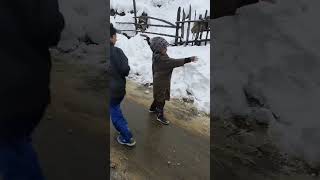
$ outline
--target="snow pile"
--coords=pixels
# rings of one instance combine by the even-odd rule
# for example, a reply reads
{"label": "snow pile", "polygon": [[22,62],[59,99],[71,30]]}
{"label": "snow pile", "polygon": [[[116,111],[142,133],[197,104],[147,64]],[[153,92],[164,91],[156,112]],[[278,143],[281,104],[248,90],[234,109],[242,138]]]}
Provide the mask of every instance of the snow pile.
{"label": "snow pile", "polygon": [[262,3],[241,8],[238,17],[226,17],[215,20],[211,26],[215,30],[214,61],[213,73],[215,78],[213,85],[213,110],[215,115],[224,117],[236,114],[249,115],[251,109],[248,105],[244,90],[247,86],[253,89],[252,93],[258,96],[265,102],[264,107],[273,112],[276,118],[271,122],[270,133],[285,150],[305,158],[311,162],[319,163],[320,155],[320,126],[318,105],[320,100],[320,57],[320,34],[320,27],[315,25],[320,14],[318,10],[320,2],[316,0],[302,0],[294,3],[289,0],[280,0],[275,6]]}
{"label": "snow pile", "polygon": [[[210,43],[206,46],[195,47],[187,46],[172,47],[168,48],[168,55],[173,58],[183,58],[193,56],[199,56],[199,62],[187,64],[184,67],[176,68],[173,73],[171,85],[171,96],[175,98],[186,98],[194,100],[194,105],[201,111],[203,111],[209,114],[210,112]],[[118,34],[118,41],[116,45],[122,49],[128,58],[131,67],[130,78],[139,83],[152,83],[152,53],[148,44],[139,34],[128,40],[125,36]],[[187,12],[190,4],[193,10],[196,10],[198,15],[200,13],[204,15],[205,11],[210,7],[210,0],[200,0],[196,2],[189,0],[137,0],[137,15],[139,16],[144,12],[153,17],[164,19],[174,24],[176,21],[177,12],[179,5],[186,10]],[[112,8],[120,12],[125,12],[126,16],[120,16],[110,17],[110,22],[113,23],[116,28],[121,30],[126,29],[134,29],[133,25],[118,24],[115,22],[134,22],[133,14],[129,13],[133,8],[132,1],[116,0],[111,0],[110,8]],[[162,33],[175,35],[175,29],[156,27],[149,27],[147,31],[152,32]],[[173,44],[175,38],[168,37],[163,37]],[[162,22],[151,20],[150,19],[150,24],[163,24]],[[151,38],[158,35],[147,34]],[[156,6],[161,4],[161,7]],[[209,16],[210,11],[208,11]]]}
{"label": "snow pile", "polygon": [[[168,47],[168,55],[173,58],[183,58],[193,56],[199,56],[199,61],[195,63],[186,64],[184,67],[180,67],[175,69],[172,76],[171,89],[171,96],[177,98],[189,97],[194,99],[194,103],[200,110],[210,114],[210,45],[199,47],[194,46],[194,47],[189,46],[183,47]],[[149,46],[145,40],[140,36],[136,36],[128,40],[125,36],[118,34],[118,41],[116,45],[122,49],[128,58],[131,69],[129,78],[130,78],[142,84],[152,83],[152,52]],[[193,95],[190,96],[187,91]]]}
{"label": "snow pile", "polygon": [[86,1],[88,0],[70,0],[66,1],[59,1],[60,10],[64,17],[65,21],[65,27],[63,31],[61,36],[61,40],[59,43],[58,47],[66,51],[74,49],[80,44],[79,39],[87,35],[92,41],[96,43],[101,44],[105,43],[105,38],[107,34],[106,27],[106,20],[105,14],[107,10],[107,2],[96,0]]}

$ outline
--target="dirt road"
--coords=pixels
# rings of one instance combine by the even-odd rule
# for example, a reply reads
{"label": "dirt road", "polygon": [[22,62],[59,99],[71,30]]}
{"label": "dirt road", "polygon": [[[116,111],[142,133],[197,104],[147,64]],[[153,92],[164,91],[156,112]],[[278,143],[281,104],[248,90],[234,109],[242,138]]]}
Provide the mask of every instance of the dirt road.
{"label": "dirt road", "polygon": [[194,135],[186,130],[175,125],[165,126],[161,125],[155,120],[155,116],[147,112],[147,108],[129,99],[125,101],[123,108],[126,116],[128,117],[129,125],[132,130],[137,141],[137,147],[130,149],[118,145],[115,140],[114,140],[117,134],[111,127],[111,158],[116,168],[119,166],[121,175],[130,179],[162,179],[171,180],[194,179],[205,180],[210,179],[210,161],[209,138]]}
{"label": "dirt road", "polygon": [[[103,68],[98,68],[97,62],[86,63],[74,61],[69,59],[56,59],[53,64],[52,79],[52,102],[44,118],[34,135],[34,142],[39,155],[44,172],[48,180],[69,180],[108,179],[107,170],[111,170],[111,179],[128,179],[133,180],[156,179],[210,179],[210,157],[212,161],[211,166],[213,170],[211,179],[255,179],[259,180],[312,179],[319,179],[316,169],[312,169],[300,160],[288,159],[284,157],[273,147],[268,144],[266,135],[260,130],[249,124],[230,123],[230,121],[213,121],[214,125],[212,130],[214,139],[210,152],[209,133],[210,121],[206,115],[198,114],[191,105],[174,100],[166,105],[166,115],[171,121],[171,126],[163,126],[156,122],[154,115],[148,113],[147,109],[152,100],[149,88],[138,85],[129,81],[127,88],[127,96],[123,105],[123,109],[137,142],[137,146],[131,149],[118,145],[115,140],[116,134],[112,126],[110,128],[107,110],[106,112],[108,98],[106,93],[107,85]],[[110,150],[108,144],[110,140]]]}
{"label": "dirt road", "polygon": [[[94,89],[92,82],[100,72],[89,70],[83,66],[79,65],[68,64],[61,60],[55,59],[52,74],[52,102],[45,117],[34,135],[34,139],[45,174],[48,180],[68,180],[75,179],[80,180],[97,179],[107,179],[107,171],[105,170],[109,165],[106,160],[108,158],[107,133],[108,125],[106,119],[106,96],[102,94],[98,95]],[[91,85],[87,84],[91,81]]]}
{"label": "dirt road", "polygon": [[127,117],[131,128],[137,140],[137,146],[131,150],[117,144],[115,140],[116,135],[112,126],[108,128],[106,85],[106,81],[102,70],[88,64],[77,63],[60,59],[55,59],[53,64],[52,79],[52,102],[44,119],[33,136],[45,174],[49,180],[90,179],[107,179],[107,168],[109,168],[107,142],[109,140],[108,135],[110,128],[111,164],[111,179],[142,179],[209,179],[209,165],[210,159],[208,127],[201,125],[202,129],[192,124],[190,118],[186,119],[180,119],[182,115],[174,112],[184,108],[173,103],[168,107],[175,106],[168,112],[168,116],[173,123],[169,126],[163,126],[155,121],[155,117],[147,112],[147,105],[151,99],[137,98],[144,93],[136,93],[131,91],[141,92],[136,87],[129,83],[128,88],[128,96],[123,105],[124,112]]}

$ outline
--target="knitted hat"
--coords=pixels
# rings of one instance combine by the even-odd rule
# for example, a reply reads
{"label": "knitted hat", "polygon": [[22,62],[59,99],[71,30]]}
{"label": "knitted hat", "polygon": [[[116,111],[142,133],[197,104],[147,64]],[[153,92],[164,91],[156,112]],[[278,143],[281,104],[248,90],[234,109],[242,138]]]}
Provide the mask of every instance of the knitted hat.
{"label": "knitted hat", "polygon": [[151,49],[154,53],[158,53],[163,49],[167,48],[169,45],[169,44],[164,38],[160,37],[155,37],[151,39],[150,44]]}

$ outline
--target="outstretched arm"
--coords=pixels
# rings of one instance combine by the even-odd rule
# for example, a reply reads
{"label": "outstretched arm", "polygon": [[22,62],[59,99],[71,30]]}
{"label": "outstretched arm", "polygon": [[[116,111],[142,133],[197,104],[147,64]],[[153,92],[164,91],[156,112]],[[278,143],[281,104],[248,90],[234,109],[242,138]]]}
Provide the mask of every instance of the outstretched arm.
{"label": "outstretched arm", "polygon": [[164,61],[167,67],[168,65],[168,68],[174,68],[182,66],[187,63],[194,62],[198,61],[197,60],[196,57],[192,56],[194,57],[183,58],[177,59],[167,57],[169,58],[164,60]]}

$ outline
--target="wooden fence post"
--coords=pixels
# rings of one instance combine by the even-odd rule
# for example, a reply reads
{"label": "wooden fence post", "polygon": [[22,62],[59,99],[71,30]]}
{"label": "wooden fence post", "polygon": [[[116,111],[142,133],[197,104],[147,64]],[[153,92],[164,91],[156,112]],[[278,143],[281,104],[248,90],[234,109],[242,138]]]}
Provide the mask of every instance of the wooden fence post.
{"label": "wooden fence post", "polygon": [[[186,41],[185,45],[188,45],[189,38],[190,32],[190,22],[188,22],[187,33]],[[189,7],[189,14],[188,17],[189,15],[189,20],[191,20],[191,4]]]}
{"label": "wooden fence post", "polygon": [[[201,27],[200,41],[201,40],[202,40],[203,31],[205,31],[208,27],[202,26],[204,27]],[[207,16],[207,12],[208,12],[206,9],[205,15],[203,21],[204,19],[203,24],[204,25],[205,25],[210,22],[206,22]],[[201,41],[199,45],[203,44],[202,43]]]}
{"label": "wooden fence post", "polygon": [[180,19],[181,11],[181,7],[179,7],[178,10],[177,15],[176,30],[175,45],[178,45],[179,36],[180,22],[179,23]]}
{"label": "wooden fence post", "polygon": [[138,29],[137,24],[137,18],[136,11],[137,13],[136,8],[136,2],[137,1],[133,0],[134,14],[135,24],[136,34],[138,34],[138,30],[137,32]]}
{"label": "wooden fence post", "polygon": [[181,33],[180,44],[184,44],[183,43],[182,39],[184,39],[184,32],[185,34],[184,30],[185,32],[184,28],[185,24],[184,22],[186,18],[186,15],[184,9],[183,10],[183,14],[181,26]]}
{"label": "wooden fence post", "polygon": [[[210,30],[209,22],[208,20],[207,24],[208,26],[206,32],[206,38],[205,45],[207,45],[208,39],[209,30],[208,32],[209,28]],[[205,18],[206,16],[205,20],[207,20],[207,9],[206,11],[206,15]]]}

